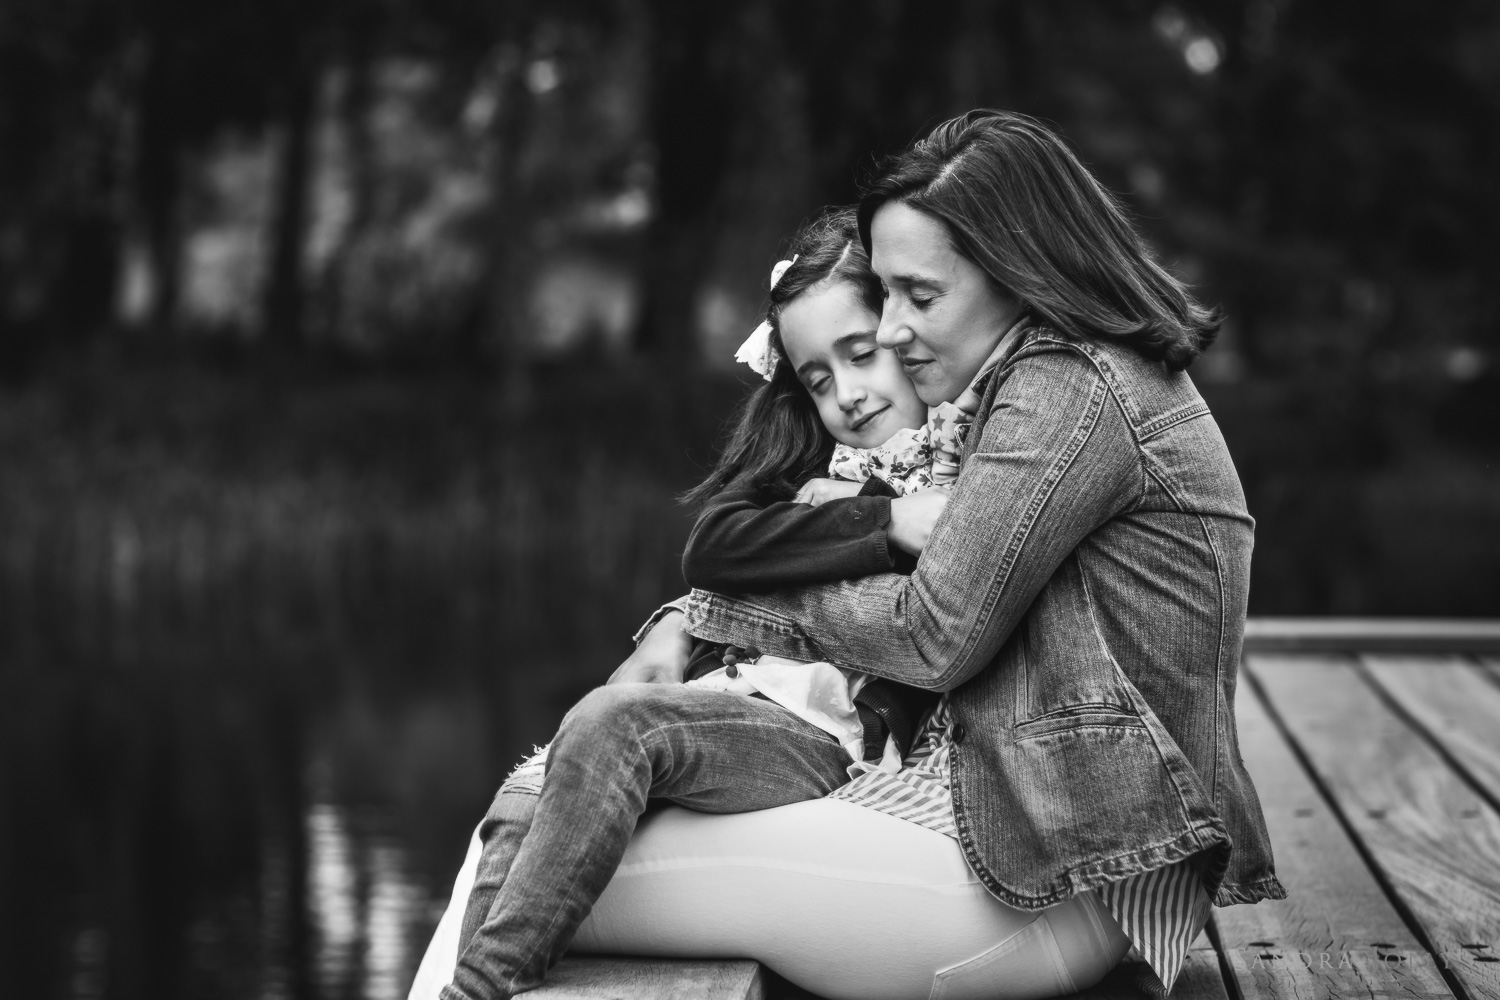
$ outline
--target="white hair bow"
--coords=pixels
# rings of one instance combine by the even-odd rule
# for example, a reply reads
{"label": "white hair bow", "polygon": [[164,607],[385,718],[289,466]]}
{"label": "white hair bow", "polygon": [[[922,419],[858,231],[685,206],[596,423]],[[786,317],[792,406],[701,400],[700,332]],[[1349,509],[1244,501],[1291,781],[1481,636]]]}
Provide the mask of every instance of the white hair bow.
{"label": "white hair bow", "polygon": [[[735,360],[746,364],[769,382],[772,378],[779,356],[771,342],[772,327],[768,321],[762,321],[736,351]],[[769,288],[774,289],[787,271],[796,261],[800,255],[795,255],[791,258],[778,261],[772,268]]]}

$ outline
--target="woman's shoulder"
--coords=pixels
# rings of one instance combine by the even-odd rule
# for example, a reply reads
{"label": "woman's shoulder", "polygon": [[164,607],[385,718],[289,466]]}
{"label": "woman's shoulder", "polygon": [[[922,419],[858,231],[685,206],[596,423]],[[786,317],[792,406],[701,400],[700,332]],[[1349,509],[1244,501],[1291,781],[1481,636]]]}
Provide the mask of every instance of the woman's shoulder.
{"label": "woman's shoulder", "polygon": [[1146,357],[1128,343],[1105,338],[1079,337],[1046,325],[1040,325],[1027,332],[1008,362],[1012,366],[1033,358],[1033,363],[1075,371],[1081,366],[1093,371],[1119,403],[1124,416],[1138,434],[1151,432],[1165,423],[1208,412],[1208,407],[1185,371],[1170,372],[1163,363]]}

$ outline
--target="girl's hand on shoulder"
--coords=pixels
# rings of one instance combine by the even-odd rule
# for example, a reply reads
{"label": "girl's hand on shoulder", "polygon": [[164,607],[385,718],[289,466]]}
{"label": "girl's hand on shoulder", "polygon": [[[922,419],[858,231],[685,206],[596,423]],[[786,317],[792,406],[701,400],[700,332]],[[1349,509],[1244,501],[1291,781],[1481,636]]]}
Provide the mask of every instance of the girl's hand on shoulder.
{"label": "girl's hand on shoulder", "polygon": [[798,492],[794,500],[801,503],[807,503],[815,507],[834,499],[858,496],[863,484],[851,481],[827,478],[816,478],[805,484]]}
{"label": "girl's hand on shoulder", "polygon": [[681,612],[673,611],[665,615],[640,642],[636,649],[614,672],[606,683],[682,683],[691,653],[692,639],[683,629],[685,617]]}
{"label": "girl's hand on shoulder", "polygon": [[950,497],[950,490],[946,487],[938,487],[892,499],[890,503],[890,526],[888,530],[888,538],[891,544],[912,555],[920,555],[928,541],[934,526],[943,512]]}

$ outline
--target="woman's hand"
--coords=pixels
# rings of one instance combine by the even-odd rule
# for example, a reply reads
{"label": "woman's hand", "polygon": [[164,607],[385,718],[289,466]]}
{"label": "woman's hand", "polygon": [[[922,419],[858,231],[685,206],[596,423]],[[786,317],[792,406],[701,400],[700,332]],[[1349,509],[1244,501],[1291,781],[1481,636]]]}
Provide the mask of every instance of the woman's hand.
{"label": "woman's hand", "polygon": [[685,617],[679,610],[666,613],[642,640],[635,650],[614,672],[606,683],[682,683],[691,652],[692,638],[683,629]]}
{"label": "woman's hand", "polygon": [[920,555],[929,540],[932,530],[945,508],[951,494],[947,487],[939,487],[892,499],[890,503],[890,526],[888,530],[888,540],[896,547],[913,555]]}
{"label": "woman's hand", "polygon": [[826,478],[812,479],[802,487],[794,498],[795,502],[807,503],[815,507],[834,499],[858,496],[863,484],[851,481]]}

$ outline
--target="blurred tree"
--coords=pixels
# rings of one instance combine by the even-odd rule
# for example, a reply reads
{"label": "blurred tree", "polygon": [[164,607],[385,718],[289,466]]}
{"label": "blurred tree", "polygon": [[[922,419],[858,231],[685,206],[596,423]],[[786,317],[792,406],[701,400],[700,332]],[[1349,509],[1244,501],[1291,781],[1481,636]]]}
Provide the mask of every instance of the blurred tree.
{"label": "blurred tree", "polygon": [[125,46],[125,19],[114,5],[87,0],[20,0],[0,6],[0,369],[17,370],[45,338],[68,346],[89,338],[109,319],[120,245],[120,152],[124,139],[125,110],[117,94],[130,83],[132,54]]}
{"label": "blurred tree", "polygon": [[487,221],[489,260],[482,311],[483,322],[472,328],[472,334],[459,342],[470,356],[480,354],[487,339],[507,363],[506,397],[514,407],[524,408],[530,403],[526,333],[529,328],[526,299],[521,291],[529,287],[532,225],[524,160],[534,107],[528,79],[537,56],[534,39],[538,10],[534,3],[509,4],[499,36],[506,40],[495,53],[489,70],[496,103],[489,129],[490,216]]}
{"label": "blurred tree", "polygon": [[710,3],[677,4],[666,0],[647,0],[650,45],[650,133],[655,165],[655,202],[645,263],[645,302],[636,343],[667,364],[689,364],[697,355],[695,340],[697,296],[706,274],[707,248],[724,221],[717,210],[736,119],[745,112],[738,102],[742,90],[727,70],[726,50],[734,43],[730,32],[738,17],[735,5]]}
{"label": "blurred tree", "polygon": [[295,24],[277,23],[274,7],[268,17],[260,4],[240,0],[211,4],[188,4],[167,0],[145,0],[130,9],[130,36],[143,51],[139,87],[128,93],[130,117],[137,124],[130,143],[133,198],[126,211],[127,222],[140,230],[150,260],[150,325],[158,336],[172,329],[178,321],[188,220],[183,217],[186,181],[190,167],[211,141],[230,131],[264,129],[279,99],[288,61],[277,56],[283,46],[296,43]]}
{"label": "blurred tree", "polygon": [[307,236],[312,137],[318,85],[327,61],[329,6],[307,0],[282,0],[262,5],[262,14],[272,26],[268,36],[275,40],[267,56],[272,105],[280,137],[273,201],[270,255],[263,313],[268,341],[285,350],[298,350],[304,345],[305,247]]}

